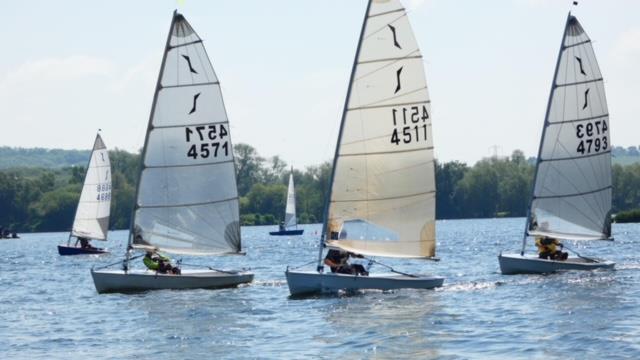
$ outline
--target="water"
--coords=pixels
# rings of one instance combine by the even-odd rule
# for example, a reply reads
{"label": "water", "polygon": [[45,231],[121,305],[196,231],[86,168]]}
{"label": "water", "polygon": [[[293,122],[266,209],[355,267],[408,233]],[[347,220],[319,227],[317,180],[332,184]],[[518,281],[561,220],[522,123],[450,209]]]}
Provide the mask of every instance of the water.
{"label": "water", "polygon": [[132,295],[96,293],[89,271],[90,267],[117,261],[122,256],[127,232],[113,231],[107,244],[114,254],[105,256],[59,257],[55,245],[66,241],[67,233],[25,234],[21,240],[0,240],[0,355],[4,358],[122,359],[269,358],[396,358],[489,359],[518,358],[559,359],[640,358],[640,262],[639,258],[640,224],[614,224],[615,243],[599,242],[572,245],[574,249],[586,255],[596,255],[617,261],[617,271],[574,272],[544,276],[534,275],[500,276],[496,255],[502,250],[518,250],[524,219],[446,220],[438,222],[438,253],[441,263],[398,260],[387,262],[400,270],[444,275],[445,286],[437,290],[408,290],[298,299],[290,299],[283,272],[287,264],[301,264],[316,258],[318,225],[306,226],[303,238],[268,237],[267,233],[276,227],[247,227],[242,229],[246,257],[236,257],[183,259],[189,262],[228,268],[251,267],[256,274],[254,283],[236,289],[150,292]]}

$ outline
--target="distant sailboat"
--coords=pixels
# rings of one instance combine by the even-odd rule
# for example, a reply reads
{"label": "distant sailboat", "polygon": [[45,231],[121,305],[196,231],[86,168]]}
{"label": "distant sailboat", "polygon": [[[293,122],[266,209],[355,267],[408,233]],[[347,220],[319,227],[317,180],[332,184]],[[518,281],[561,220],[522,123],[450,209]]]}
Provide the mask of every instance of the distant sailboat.
{"label": "distant sailboat", "polygon": [[426,289],[442,286],[443,277],[400,273],[363,276],[339,273],[325,273],[322,262],[324,246],[365,256],[428,259],[435,257],[435,187],[433,141],[431,128],[430,105],[422,57],[405,11],[399,0],[369,0],[353,67],[334,158],[330,188],[319,252],[317,271],[299,271],[288,268],[285,272],[291,295],[342,290],[415,288]]}
{"label": "distant sailboat", "polygon": [[[102,254],[108,251],[88,245],[90,240],[99,240],[106,241],[109,223],[112,185],[110,161],[107,149],[99,133],[96,136],[84,180],[83,186],[71,231],[66,245],[58,245],[58,251],[60,255]],[[75,245],[71,244],[71,237],[76,237]],[[78,246],[79,242],[83,245]]]}
{"label": "distant sailboat", "polygon": [[123,269],[91,270],[97,292],[122,292],[161,289],[181,289],[229,287],[252,281],[254,274],[242,271],[202,270],[183,270],[181,275],[160,274],[153,271],[130,269],[131,252],[157,250],[173,254],[204,255],[238,254],[241,250],[239,208],[234,159],[229,126],[219,83],[201,40],[184,17],[176,11],[173,16],[156,89],[142,155],[142,163],[129,239],[129,244]]}
{"label": "distant sailboat", "polygon": [[560,270],[589,270],[599,268],[614,268],[614,262],[580,256],[563,260],[540,259],[537,255],[525,255],[527,236],[567,240],[611,240],[611,211],[612,203],[610,123],[603,81],[590,40],[577,18],[569,13],[566,23],[547,109],[537,160],[531,200],[520,254],[500,254],[499,259],[502,274],[533,273],[548,273]]}
{"label": "distant sailboat", "polygon": [[[305,229],[297,229],[296,204],[295,192],[293,174],[293,167],[290,172],[287,195],[287,200],[285,212],[285,218],[279,230],[279,231],[271,232],[268,234],[277,236],[288,235],[302,235]],[[292,227],[295,227],[295,229],[288,230]]]}

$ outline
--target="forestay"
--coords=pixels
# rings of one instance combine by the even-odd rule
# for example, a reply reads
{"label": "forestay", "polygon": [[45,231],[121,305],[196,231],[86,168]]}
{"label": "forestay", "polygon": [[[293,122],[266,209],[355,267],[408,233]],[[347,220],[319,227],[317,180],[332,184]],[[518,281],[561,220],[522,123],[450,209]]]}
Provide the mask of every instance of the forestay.
{"label": "forestay", "polygon": [[106,240],[107,236],[110,214],[111,192],[112,183],[110,162],[109,158],[108,151],[99,133],[96,137],[86,173],[82,190],[76,212],[71,234],[72,236],[81,237],[98,240]]}
{"label": "forestay", "polygon": [[342,121],[336,157],[327,219],[326,241],[328,245],[361,254],[394,257],[430,257],[435,255],[435,191],[434,164],[430,101],[425,77],[422,57],[404,8],[398,0],[373,0],[369,6],[360,41]]}
{"label": "forestay", "polygon": [[610,215],[612,203],[611,176],[611,139],[609,133],[610,125],[603,81],[590,39],[576,18],[569,13],[552,88],[539,153],[528,228],[529,235],[544,235],[563,239],[580,240],[606,239],[611,237],[611,226]]}
{"label": "forestay", "polygon": [[292,171],[289,178],[288,191],[287,196],[287,200],[285,212],[285,219],[284,223],[285,227],[291,227],[297,225],[295,201],[295,191],[294,186],[293,171]]}
{"label": "forestay", "polygon": [[182,14],[174,13],[155,96],[143,152],[143,161],[138,190],[131,239],[133,246],[137,248],[156,248],[167,252],[189,254],[214,254],[239,252],[241,248],[239,221],[239,206],[230,131],[219,83],[201,40]]}

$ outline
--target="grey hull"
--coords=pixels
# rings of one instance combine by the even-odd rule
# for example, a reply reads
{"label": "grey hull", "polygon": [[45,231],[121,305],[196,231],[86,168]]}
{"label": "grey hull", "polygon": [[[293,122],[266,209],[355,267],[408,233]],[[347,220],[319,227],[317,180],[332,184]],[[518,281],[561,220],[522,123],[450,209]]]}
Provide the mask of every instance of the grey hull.
{"label": "grey hull", "polygon": [[243,283],[247,283],[252,281],[254,276],[252,273],[244,272],[231,273],[206,270],[183,270],[182,275],[157,274],[151,271],[131,270],[126,273],[122,270],[101,270],[97,271],[91,270],[92,275],[96,289],[98,293],[121,292],[123,293],[165,289],[193,289],[202,288],[209,289],[233,287]]}
{"label": "grey hull", "polygon": [[607,260],[593,259],[597,261],[591,261],[581,258],[570,258],[562,261],[541,259],[534,255],[506,254],[502,254],[498,256],[501,272],[506,275],[515,274],[535,274],[552,273],[557,271],[572,270],[582,270],[609,269],[614,269],[615,263]]}
{"label": "grey hull", "polygon": [[298,295],[320,293],[334,293],[340,290],[362,290],[367,289],[388,290],[408,288],[415,289],[430,289],[442,286],[444,279],[443,277],[421,275],[411,276],[390,274],[386,275],[354,276],[356,275],[325,273],[320,273],[313,271],[286,271],[285,274],[291,295]]}

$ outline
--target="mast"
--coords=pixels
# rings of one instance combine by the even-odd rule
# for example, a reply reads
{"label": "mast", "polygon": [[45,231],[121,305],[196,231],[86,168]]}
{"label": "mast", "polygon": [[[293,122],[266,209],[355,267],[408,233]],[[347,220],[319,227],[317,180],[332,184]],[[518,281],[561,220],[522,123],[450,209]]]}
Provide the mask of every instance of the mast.
{"label": "mast", "polygon": [[128,268],[128,264],[132,247],[135,219],[135,213],[138,207],[138,198],[140,187],[142,171],[144,165],[147,147],[149,139],[148,135],[152,127],[152,121],[154,117],[159,92],[161,88],[161,84],[168,51],[170,47],[170,43],[171,35],[173,31],[176,19],[178,14],[177,9],[174,10],[172,19],[166,42],[155,90],[147,128],[145,135],[145,141],[141,155],[137,182],[130,222],[130,231],[126,253],[126,258],[124,264],[125,273]]}
{"label": "mast", "polygon": [[549,124],[549,116],[553,99],[553,96],[557,87],[556,79],[559,69],[562,53],[565,47],[565,40],[571,17],[571,12],[569,12],[567,17],[559,51],[558,53],[557,60],[548,101],[542,133],[540,139],[537,158],[536,159],[536,165],[534,171],[534,177],[531,190],[531,194],[529,204],[527,210],[527,214],[523,237],[521,252],[521,256],[524,255],[528,233],[528,229],[530,224],[531,208],[535,194],[535,190],[539,166],[541,158],[542,148],[544,137],[545,139],[546,130]]}
{"label": "mast", "polygon": [[332,189],[335,176],[335,172],[343,133],[345,120],[346,118],[354,79],[361,48],[372,0],[368,0],[367,6],[360,35],[349,81],[348,91],[346,97],[343,110],[340,127],[335,150],[334,157],[332,164],[331,174],[328,192],[325,202],[324,217],[323,227],[321,235],[318,256],[317,271],[322,272],[324,268],[322,261],[322,257],[325,237],[328,225],[329,207],[331,200]]}

